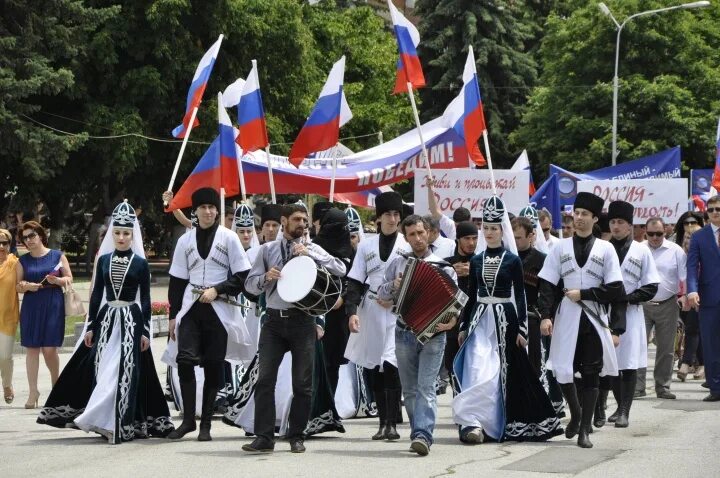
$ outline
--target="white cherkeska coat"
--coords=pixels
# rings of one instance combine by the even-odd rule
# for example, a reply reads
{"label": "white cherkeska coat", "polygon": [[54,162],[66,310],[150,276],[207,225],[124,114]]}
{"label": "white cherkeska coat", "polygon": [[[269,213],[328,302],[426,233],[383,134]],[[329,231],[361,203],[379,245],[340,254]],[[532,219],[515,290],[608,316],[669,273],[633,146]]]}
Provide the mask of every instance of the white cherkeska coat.
{"label": "white cherkeska coat", "polygon": [[[562,278],[566,289],[586,289],[623,280],[617,255],[612,245],[606,241],[595,239],[586,264],[580,269],[575,257],[572,238],[567,238],[559,241],[551,250],[538,276],[556,286]],[[549,357],[548,368],[553,371],[559,383],[572,383],[574,374],[573,365],[579,325],[582,309],[580,305],[564,297],[556,313],[553,328],[553,334]],[[618,376],[618,366],[616,354],[608,324],[608,318],[604,307],[596,302],[584,301],[599,317],[604,325],[600,325],[594,318],[588,318],[596,330],[602,342],[603,356],[603,366],[600,376]]]}

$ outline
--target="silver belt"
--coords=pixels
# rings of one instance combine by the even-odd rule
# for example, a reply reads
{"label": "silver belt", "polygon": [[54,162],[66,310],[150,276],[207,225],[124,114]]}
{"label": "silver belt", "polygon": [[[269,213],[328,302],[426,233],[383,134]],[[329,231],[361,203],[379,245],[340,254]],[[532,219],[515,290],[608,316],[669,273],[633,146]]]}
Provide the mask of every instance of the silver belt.
{"label": "silver belt", "polygon": [[108,301],[107,303],[110,307],[119,308],[131,306],[134,302],[124,301],[119,300],[115,300],[113,301]]}
{"label": "silver belt", "polygon": [[486,296],[488,297],[478,297],[477,301],[484,304],[496,304],[510,302],[510,298],[505,298]]}

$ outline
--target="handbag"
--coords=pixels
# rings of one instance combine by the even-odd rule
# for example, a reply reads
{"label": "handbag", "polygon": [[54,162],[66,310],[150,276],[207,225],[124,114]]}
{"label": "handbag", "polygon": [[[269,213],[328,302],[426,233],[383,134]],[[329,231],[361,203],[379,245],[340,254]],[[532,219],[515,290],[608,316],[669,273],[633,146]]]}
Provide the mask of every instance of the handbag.
{"label": "handbag", "polygon": [[65,312],[65,316],[83,316],[86,312],[80,296],[78,292],[73,289],[72,285],[68,285],[63,291],[64,299]]}

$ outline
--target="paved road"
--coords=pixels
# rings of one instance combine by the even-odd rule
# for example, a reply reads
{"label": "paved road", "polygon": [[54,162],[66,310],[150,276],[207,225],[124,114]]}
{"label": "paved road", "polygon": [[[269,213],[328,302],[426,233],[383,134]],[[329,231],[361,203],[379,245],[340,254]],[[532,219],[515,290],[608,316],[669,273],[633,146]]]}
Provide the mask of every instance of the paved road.
{"label": "paved road", "polygon": [[[439,476],[562,477],[718,477],[718,443],[720,439],[720,404],[700,402],[706,392],[697,381],[672,384],[679,400],[664,401],[649,397],[636,401],[631,412],[631,427],[627,429],[604,428],[591,435],[596,447],[590,450],[579,449],[570,441],[558,436],[549,443],[461,445],[451,422],[450,396],[440,396],[436,442],[428,457],[422,458],[408,452],[408,425],[398,427],[403,439],[395,443],[373,442],[369,438],[376,430],[375,419],[347,420],[347,434],[327,434],[307,441],[307,453],[300,455],[290,454],[288,443],[279,443],[273,455],[254,456],[243,453],[239,448],[249,441],[240,430],[215,422],[213,426],[214,441],[203,444],[189,438],[176,443],[158,439],[143,440],[112,446],[97,436],[74,430],[60,430],[35,424],[36,411],[21,408],[27,396],[23,355],[15,360],[17,399],[11,407],[0,401],[0,477],[35,477],[214,476],[249,476],[254,478],[283,476],[342,477],[435,477]],[[41,368],[41,401],[47,397],[50,376]],[[153,347],[157,361],[164,346],[164,339],[155,339]],[[61,361],[64,365],[71,355],[62,353]]]}

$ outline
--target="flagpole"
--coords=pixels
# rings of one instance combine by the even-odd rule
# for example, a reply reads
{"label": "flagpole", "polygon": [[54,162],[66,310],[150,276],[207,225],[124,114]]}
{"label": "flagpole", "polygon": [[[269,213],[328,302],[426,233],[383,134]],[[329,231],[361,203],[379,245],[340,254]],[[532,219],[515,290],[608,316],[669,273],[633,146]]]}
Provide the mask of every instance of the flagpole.
{"label": "flagpole", "polygon": [[[198,107],[193,107],[187,131],[184,136],[183,140],[174,168],[167,190],[172,191],[174,184],[179,168],[180,163],[186,147],[190,134],[192,130],[198,109]],[[169,204],[165,203],[163,204],[166,206]]]}
{"label": "flagpole", "polygon": [[243,150],[235,142],[235,147],[237,164],[241,189],[241,193],[242,201],[246,202],[247,198],[246,197],[246,188],[243,169],[242,160]]}
{"label": "flagpole", "polygon": [[332,155],[332,174],[330,188],[329,202],[333,203],[334,197],[334,193],[336,177],[337,161],[337,157],[339,149],[338,144],[340,143],[336,143],[335,150]]}
{"label": "flagpole", "polygon": [[[270,156],[270,151],[269,144],[265,147],[265,151],[267,156],[267,164],[271,195],[272,204],[276,204],[276,197],[274,181],[273,173],[273,169]],[[253,59],[251,61],[253,69],[256,75],[256,83],[259,89],[259,78],[257,74],[257,60]]]}
{"label": "flagpole", "polygon": [[220,223],[224,225],[225,211],[225,188],[221,186],[220,191],[220,215],[221,221]]}
{"label": "flagpole", "polygon": [[490,172],[493,195],[497,195],[495,180],[494,173],[489,145],[487,130],[486,128],[483,132],[483,137],[487,160],[489,172]]}
{"label": "flagpole", "polygon": [[276,197],[274,181],[273,174],[273,169],[271,161],[269,144],[265,149],[267,160],[269,180],[270,185],[271,195],[272,204],[276,204]]}
{"label": "flagpole", "polygon": [[412,107],[417,129],[421,144],[421,148],[422,156],[424,156],[428,176],[432,179],[432,173],[425,143],[422,133],[421,128],[418,112],[416,105],[412,87],[412,83],[408,81],[407,84],[408,93]]}

